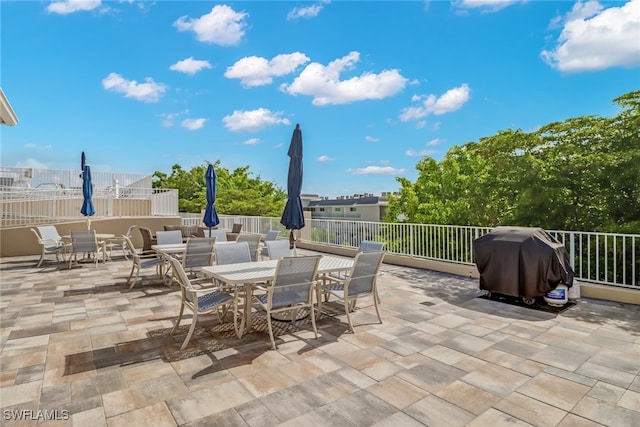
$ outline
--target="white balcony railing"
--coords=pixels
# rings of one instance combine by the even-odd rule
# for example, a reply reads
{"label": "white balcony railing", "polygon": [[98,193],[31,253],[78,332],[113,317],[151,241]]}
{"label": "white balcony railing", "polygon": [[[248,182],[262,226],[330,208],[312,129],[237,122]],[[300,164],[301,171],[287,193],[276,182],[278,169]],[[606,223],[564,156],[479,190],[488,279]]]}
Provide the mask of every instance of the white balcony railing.
{"label": "white balcony railing", "polygon": [[[362,240],[373,240],[384,241],[389,252],[394,254],[462,264],[473,265],[473,255],[472,244],[475,239],[489,232],[491,228],[483,227],[417,224],[369,222],[363,221],[314,219],[308,220],[301,239],[321,244],[356,248]],[[547,230],[567,248],[576,279],[594,283],[632,288],[640,290],[640,234],[625,234]],[[230,229],[234,223],[243,223],[242,231],[265,234],[270,229],[286,231],[279,222],[280,218],[240,216],[221,216],[221,228]],[[184,224],[201,224],[202,215],[197,214],[183,216]]]}

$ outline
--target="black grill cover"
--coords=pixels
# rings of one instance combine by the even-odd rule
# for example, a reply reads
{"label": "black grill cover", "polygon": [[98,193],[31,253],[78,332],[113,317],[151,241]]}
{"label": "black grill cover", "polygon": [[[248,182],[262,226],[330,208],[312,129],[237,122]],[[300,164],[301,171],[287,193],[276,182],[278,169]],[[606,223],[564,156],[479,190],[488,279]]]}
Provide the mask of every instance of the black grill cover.
{"label": "black grill cover", "polygon": [[473,241],[474,260],[480,274],[480,289],[517,297],[539,297],[554,289],[558,284],[563,283],[570,287],[573,283],[573,272],[565,247],[546,231],[540,228],[514,227],[496,227],[489,233]]}

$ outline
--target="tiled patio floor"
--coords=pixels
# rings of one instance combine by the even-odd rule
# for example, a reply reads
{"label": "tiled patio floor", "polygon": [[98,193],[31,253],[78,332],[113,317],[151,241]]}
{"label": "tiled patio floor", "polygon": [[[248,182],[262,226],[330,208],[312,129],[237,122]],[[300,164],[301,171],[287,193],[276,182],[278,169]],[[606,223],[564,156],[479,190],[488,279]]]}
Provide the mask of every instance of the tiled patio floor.
{"label": "tiled patio floor", "polygon": [[[302,322],[297,332],[287,325],[277,330],[279,351],[271,350],[263,316],[255,331],[237,340],[229,323],[218,324],[214,317],[202,319],[187,350],[179,350],[190,320],[176,336],[168,335],[179,309],[179,292],[147,276],[143,285],[130,290],[124,285],[131,263],[120,259],[97,267],[87,265],[67,271],[51,262],[35,269],[35,257],[1,259],[0,395],[1,425],[13,426],[38,424],[68,426],[342,426],[495,426],[508,425],[570,426],[640,426],[640,307],[585,299],[558,315],[481,299],[476,280],[385,264],[379,283],[383,324],[377,324],[369,300],[362,301],[354,316],[358,333],[350,334],[342,316],[324,315],[318,323],[320,338],[314,339],[308,323]],[[59,420],[43,422],[48,416]]]}

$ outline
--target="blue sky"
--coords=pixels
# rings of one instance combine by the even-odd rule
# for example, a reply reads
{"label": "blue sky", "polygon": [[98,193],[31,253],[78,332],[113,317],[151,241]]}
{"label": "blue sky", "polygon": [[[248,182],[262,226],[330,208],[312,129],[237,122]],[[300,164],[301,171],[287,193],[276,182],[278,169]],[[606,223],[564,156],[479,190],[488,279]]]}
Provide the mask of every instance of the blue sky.
{"label": "blue sky", "polygon": [[0,83],[20,121],[15,127],[1,126],[1,165],[77,170],[83,149],[93,170],[150,174],[157,170],[168,173],[175,162],[186,168],[218,160],[228,169],[249,165],[253,173],[286,189],[288,158],[286,154],[293,129],[298,122],[303,132],[305,172],[302,192],[333,196],[398,190],[397,175],[416,180],[415,163],[424,155],[440,160],[452,145],[461,145],[509,128],[533,131],[541,125],[583,115],[614,116],[618,111],[611,99],[640,87],[640,0],[607,2],[537,1],[288,1],[222,2],[200,1],[0,1],[1,46]]}

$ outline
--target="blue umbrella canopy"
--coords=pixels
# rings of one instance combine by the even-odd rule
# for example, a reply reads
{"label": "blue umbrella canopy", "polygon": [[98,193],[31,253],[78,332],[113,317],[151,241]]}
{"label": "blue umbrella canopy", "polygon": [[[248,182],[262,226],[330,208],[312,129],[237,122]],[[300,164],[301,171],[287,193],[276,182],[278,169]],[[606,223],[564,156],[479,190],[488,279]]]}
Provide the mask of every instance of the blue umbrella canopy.
{"label": "blue umbrella canopy", "polygon": [[82,191],[84,200],[81,208],[80,213],[85,216],[93,216],[95,213],[95,209],[92,202],[92,195],[93,191],[92,186],[91,173],[89,165],[85,165],[82,176]]}
{"label": "blue umbrella canopy", "polygon": [[302,132],[298,123],[293,132],[288,154],[290,158],[287,185],[287,201],[281,219],[280,223],[288,229],[293,230],[299,230],[305,226],[302,203],[300,198],[302,186],[303,172],[303,165],[302,160],[303,156],[302,143]]}
{"label": "blue umbrella canopy", "polygon": [[215,206],[216,192],[216,175],[212,164],[210,163],[204,176],[206,187],[206,201],[207,201],[203,219],[203,223],[210,228],[217,226],[220,222]]}

